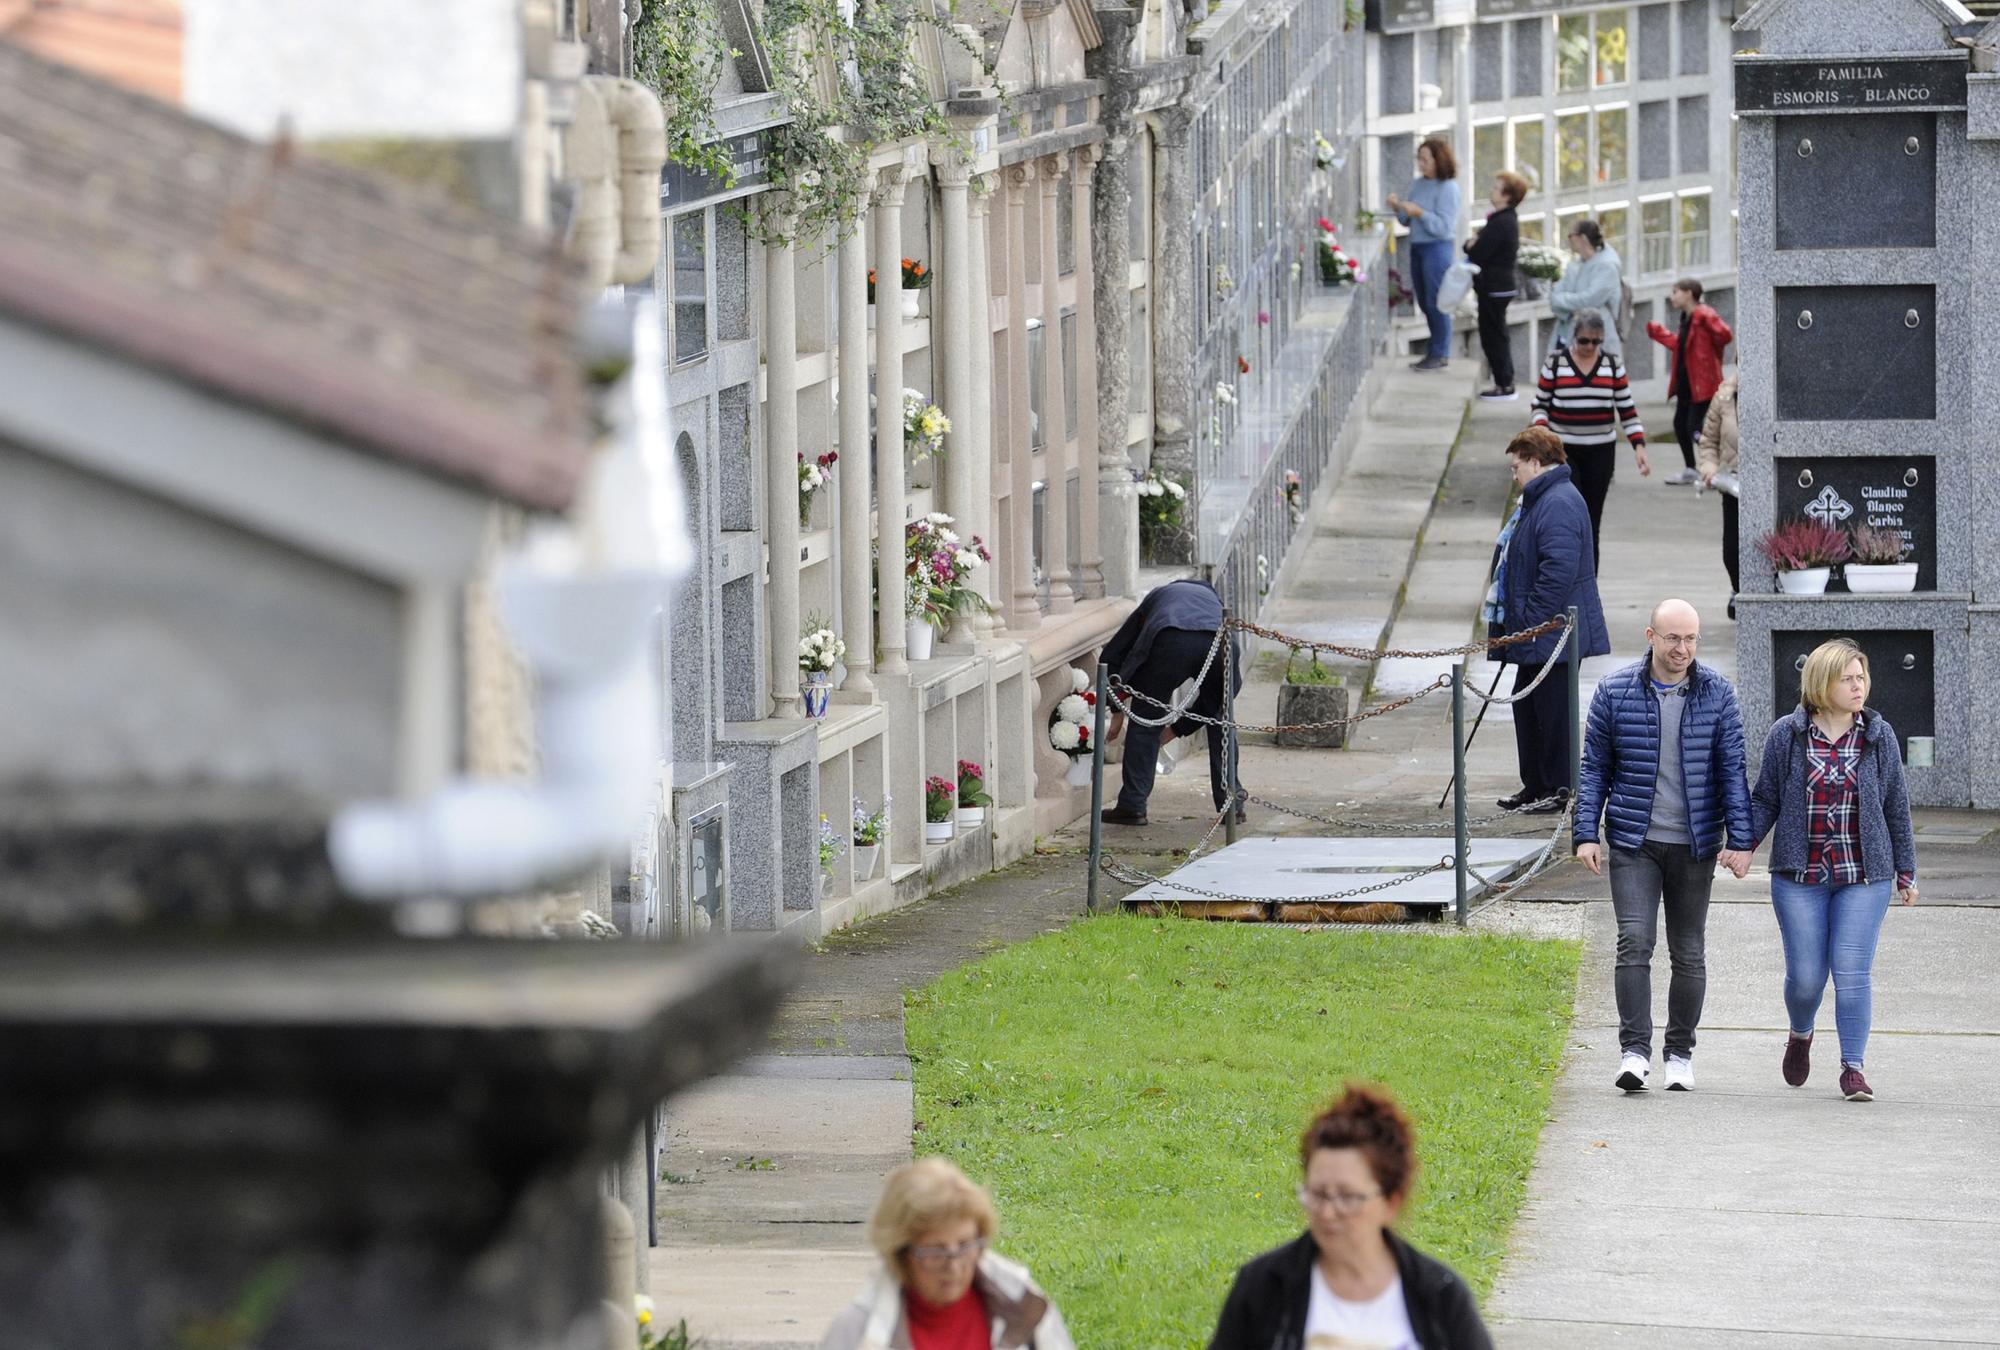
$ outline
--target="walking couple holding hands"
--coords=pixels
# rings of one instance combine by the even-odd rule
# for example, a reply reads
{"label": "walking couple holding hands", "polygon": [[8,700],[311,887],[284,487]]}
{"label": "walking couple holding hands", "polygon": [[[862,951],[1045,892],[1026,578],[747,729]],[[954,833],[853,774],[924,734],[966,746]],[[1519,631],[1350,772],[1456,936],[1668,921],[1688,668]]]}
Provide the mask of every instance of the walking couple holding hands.
{"label": "walking couple holding hands", "polygon": [[1833,982],[1841,1065],[1838,1091],[1849,1101],[1873,1100],[1862,1066],[1872,1018],[1871,972],[1879,934],[1892,898],[1907,906],[1917,900],[1913,835],[1897,734],[1868,703],[1868,660],[1853,641],[1835,638],[1814,649],[1802,669],[1800,706],[1770,727],[1754,789],[1746,778],[1743,722],[1734,690],[1726,678],[1698,662],[1699,615],[1682,599],[1658,604],[1646,632],[1649,654],[1599,683],[1586,719],[1575,827],[1577,857],[1600,876],[1608,866],[1618,929],[1615,981],[1622,1054],[1615,1086],[1632,1093],[1647,1088],[1652,1050],[1651,963],[1663,908],[1672,967],[1663,1074],[1668,1090],[1693,1089],[1692,1056],[1705,993],[1705,929],[1712,882],[1718,865],[1743,878],[1756,848],[1770,835],[1772,900],[1785,956],[1784,996],[1790,1029],[1780,1066],[1785,1082],[1800,1087],[1809,1075],[1814,1023],[1830,975]]}

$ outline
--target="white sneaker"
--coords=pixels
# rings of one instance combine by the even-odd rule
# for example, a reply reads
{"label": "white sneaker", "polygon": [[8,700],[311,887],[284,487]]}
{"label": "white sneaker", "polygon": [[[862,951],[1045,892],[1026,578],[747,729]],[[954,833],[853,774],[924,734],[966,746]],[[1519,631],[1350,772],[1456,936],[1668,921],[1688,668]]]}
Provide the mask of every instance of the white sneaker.
{"label": "white sneaker", "polygon": [[1694,1077],[1691,1060],[1681,1057],[1667,1057],[1664,1062],[1665,1090],[1674,1091],[1691,1091],[1694,1086]]}
{"label": "white sneaker", "polygon": [[1649,1058],[1628,1051],[1622,1056],[1620,1072],[1614,1082],[1615,1087],[1627,1092],[1638,1092],[1646,1089],[1650,1069]]}
{"label": "white sneaker", "polygon": [[1677,486],[1684,486],[1696,483],[1700,478],[1694,469],[1685,468],[1663,479],[1664,485]]}

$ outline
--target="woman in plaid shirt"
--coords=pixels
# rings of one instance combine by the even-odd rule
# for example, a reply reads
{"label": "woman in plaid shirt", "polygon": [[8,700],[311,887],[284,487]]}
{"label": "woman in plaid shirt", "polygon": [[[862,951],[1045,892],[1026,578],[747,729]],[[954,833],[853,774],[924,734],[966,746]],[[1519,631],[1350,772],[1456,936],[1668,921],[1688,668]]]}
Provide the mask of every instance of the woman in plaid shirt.
{"label": "woman in plaid shirt", "polygon": [[1801,679],[1802,706],[1770,728],[1752,801],[1753,835],[1758,842],[1776,826],[1770,862],[1773,899],[1786,959],[1784,994],[1791,1028],[1782,1063],[1784,1080],[1797,1087],[1807,1080],[1814,1022],[1830,972],[1835,988],[1836,1023],[1841,1053],[1840,1093],[1849,1101],[1873,1100],[1862,1066],[1872,1017],[1871,970],[1881,927],[1892,896],[1906,906],[1917,900],[1913,835],[1898,736],[1881,714],[1865,706],[1870,684],[1867,658],[1851,639],[1834,639],[1817,647],[1806,660]]}

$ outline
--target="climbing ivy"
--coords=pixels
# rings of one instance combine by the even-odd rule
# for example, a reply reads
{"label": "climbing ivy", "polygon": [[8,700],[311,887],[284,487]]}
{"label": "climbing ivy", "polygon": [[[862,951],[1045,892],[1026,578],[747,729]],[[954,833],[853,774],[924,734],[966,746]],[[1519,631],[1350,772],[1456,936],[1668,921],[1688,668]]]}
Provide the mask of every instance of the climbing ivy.
{"label": "climbing ivy", "polygon": [[658,94],[664,109],[669,159],[730,185],[734,180],[733,166],[725,147],[714,139],[714,94],[725,63],[741,54],[727,44],[714,0],[673,0],[669,3],[647,3],[632,31],[634,77]]}

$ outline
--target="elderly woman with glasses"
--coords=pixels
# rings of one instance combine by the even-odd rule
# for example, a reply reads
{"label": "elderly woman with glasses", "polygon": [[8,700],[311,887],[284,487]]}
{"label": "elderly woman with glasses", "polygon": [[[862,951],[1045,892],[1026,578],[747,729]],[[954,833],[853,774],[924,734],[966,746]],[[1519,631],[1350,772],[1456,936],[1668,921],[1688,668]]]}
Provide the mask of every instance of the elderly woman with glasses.
{"label": "elderly woman with glasses", "polygon": [[1349,1084],[1342,1097],[1308,1124],[1300,1143],[1303,1180],[1297,1195],[1307,1219],[1306,1233],[1242,1266],[1224,1305],[1209,1350],[1310,1350],[1339,1346],[1379,1346],[1405,1350],[1490,1350],[1491,1342],[1470,1289],[1449,1266],[1412,1248],[1391,1229],[1409,1196],[1417,1164],[1411,1125],[1394,1100],[1380,1090]]}
{"label": "elderly woman with glasses", "polygon": [[820,1345],[825,1350],[1076,1350],[1059,1312],[1022,1267],[988,1250],[997,1221],[988,1194],[946,1160],[930,1157],[892,1172],[868,1224],[868,1236],[884,1264],[863,1291],[835,1320]]}

